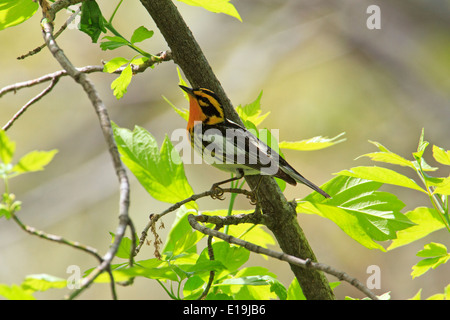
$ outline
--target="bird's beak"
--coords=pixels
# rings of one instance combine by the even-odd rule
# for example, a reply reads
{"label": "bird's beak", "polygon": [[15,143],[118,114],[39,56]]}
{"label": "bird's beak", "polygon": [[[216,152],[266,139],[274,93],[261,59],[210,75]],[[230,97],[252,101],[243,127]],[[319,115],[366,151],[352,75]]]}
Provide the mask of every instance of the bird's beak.
{"label": "bird's beak", "polygon": [[185,86],[179,85],[180,88],[184,90],[187,94],[192,96],[194,95],[193,90],[194,89]]}

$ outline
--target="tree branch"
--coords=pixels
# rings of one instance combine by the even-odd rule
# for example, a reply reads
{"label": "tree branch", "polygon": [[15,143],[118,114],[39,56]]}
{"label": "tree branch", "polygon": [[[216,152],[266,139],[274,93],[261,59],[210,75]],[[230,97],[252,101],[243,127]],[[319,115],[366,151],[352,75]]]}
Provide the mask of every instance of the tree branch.
{"label": "tree branch", "polygon": [[[34,86],[44,82],[51,81],[69,75],[67,70],[63,69],[40,77],[35,79],[22,82],[10,85],[0,89],[0,97],[9,92],[16,92],[21,89]],[[168,61],[172,60],[172,55],[170,51],[163,51],[153,56],[145,63],[140,65],[136,65],[132,64],[132,68],[133,74],[142,73],[148,68],[156,64],[164,61]],[[87,74],[98,72],[103,72],[104,66],[102,65],[93,65],[79,68],[75,68],[76,72]],[[112,73],[116,74],[120,74],[125,67],[120,67]]]}
{"label": "tree branch", "polygon": [[[55,32],[54,38],[56,39],[67,27],[75,18],[81,11],[81,7],[80,7],[71,15],[56,33]],[[46,44],[45,43],[31,51],[28,52],[28,53],[21,56],[17,57],[18,60],[22,60],[30,56],[34,55],[38,53],[44,48],[46,47]]]}
{"label": "tree branch", "polygon": [[[193,87],[203,87],[213,90],[220,98],[225,110],[226,117],[235,122],[242,123],[198,44],[174,4],[169,0],[140,0],[158,27],[172,51],[174,62],[178,64]],[[286,199],[273,178],[267,176],[257,177],[247,176],[246,180],[252,189],[256,191],[256,196],[264,214],[271,217],[274,222],[269,228],[275,236],[283,252],[307,260],[316,261],[316,258],[296,218],[295,209]],[[318,299],[323,300],[334,299],[334,295],[324,274],[319,270],[307,268],[303,268],[291,263],[291,268],[299,282],[307,299]]]}
{"label": "tree branch", "polygon": [[106,107],[97,92],[91,81],[82,73],[76,69],[57,44],[53,36],[53,25],[45,19],[48,13],[43,11],[44,17],[41,22],[44,40],[48,48],[55,58],[66,71],[75,81],[81,85],[88,96],[96,112],[99,119],[101,128],[108,147],[119,182],[120,187],[119,206],[119,224],[116,231],[114,241],[110,248],[104,256],[101,263],[86,277],[82,279],[81,288],[72,293],[68,298],[74,298],[90,285],[98,275],[109,268],[127,228],[131,223],[128,213],[129,203],[129,181],[124,167],[120,159],[120,156],[114,140],[111,124]]}
{"label": "tree branch", "polygon": [[[33,98],[22,107],[2,128],[4,131],[8,130],[19,117],[33,104],[38,101],[43,97],[50,92],[57,83],[59,79],[60,78],[54,77],[56,78],[52,78],[50,85],[43,90],[43,91]],[[1,92],[0,95],[1,97]]]}
{"label": "tree branch", "polygon": [[[196,216],[189,214],[188,220],[192,228],[210,237],[216,237],[229,243],[241,246],[253,252],[266,255],[289,263],[305,269],[310,269],[319,270],[334,276],[338,278],[339,280],[347,282],[365,294],[373,300],[378,300],[377,296],[373,293],[357,279],[350,276],[344,272],[337,270],[325,264],[312,261],[308,259],[304,260],[290,255],[265,248],[257,245],[218,231],[215,228],[214,230],[201,225],[198,222],[216,223],[218,216],[212,216],[200,215]],[[219,226],[223,224],[227,224],[227,219],[221,219]]]}
{"label": "tree branch", "polygon": [[[157,221],[165,215],[178,209],[183,205],[188,203],[192,201],[195,201],[201,198],[210,196],[217,199],[217,189],[211,189],[211,190],[190,196],[190,197],[176,203],[170,207],[159,214],[151,214],[149,221],[142,232],[139,242],[134,252],[134,257],[138,254],[148,235],[148,230],[154,227]],[[246,195],[248,199],[254,196],[252,192],[243,189],[231,188],[220,188],[220,196],[224,193],[234,193]],[[157,245],[159,237],[152,229],[152,232],[156,238],[155,245]],[[158,257],[159,253],[157,247],[154,255]],[[229,218],[236,217],[237,216],[233,216]]]}

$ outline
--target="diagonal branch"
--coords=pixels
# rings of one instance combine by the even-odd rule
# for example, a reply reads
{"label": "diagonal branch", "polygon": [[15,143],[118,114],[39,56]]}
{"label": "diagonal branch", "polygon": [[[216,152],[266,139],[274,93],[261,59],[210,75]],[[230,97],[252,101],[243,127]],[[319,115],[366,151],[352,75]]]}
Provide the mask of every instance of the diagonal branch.
{"label": "diagonal branch", "polygon": [[[172,52],[174,60],[180,67],[192,86],[203,87],[213,90],[219,97],[224,107],[226,117],[237,123],[242,124],[240,119],[192,33],[175,6],[171,0],[140,0],[142,4],[154,21],[164,37]],[[256,189],[256,196],[264,214],[271,217],[274,223],[268,226],[274,235],[282,251],[290,255],[305,259],[316,260],[315,254],[310,246],[304,233],[297,221],[295,209],[287,200],[273,178],[267,176],[259,177],[249,176],[245,179],[252,189]],[[334,299],[334,295],[324,274],[317,269],[302,268],[292,263],[291,269],[298,280],[307,299],[329,300]]]}
{"label": "diagonal branch", "polygon": [[[81,11],[81,7],[80,7],[71,15],[56,33],[55,32],[54,38],[56,39],[67,27],[75,18]],[[31,51],[28,52],[28,53],[21,56],[17,57],[18,60],[22,60],[30,56],[34,55],[38,53],[44,48],[46,47],[46,44],[45,43]]]}
{"label": "diagonal branch", "polygon": [[[210,237],[216,237],[229,243],[238,245],[258,254],[262,254],[293,264],[302,268],[319,270],[334,276],[338,278],[339,280],[347,282],[368,296],[371,300],[378,300],[377,296],[373,293],[357,279],[350,276],[344,272],[337,270],[325,264],[312,261],[308,259],[304,260],[288,254],[268,249],[232,236],[206,227],[199,224],[201,222],[218,223],[216,216],[197,215],[199,216],[189,215],[188,220],[192,228]],[[221,224],[218,224],[219,226],[227,223],[226,219],[222,219]]]}
{"label": "diagonal branch", "polygon": [[[151,214],[150,219],[141,234],[139,242],[134,252],[135,257],[139,252],[147,237],[149,229],[154,228],[155,223],[161,218],[167,214],[174,211],[178,209],[182,206],[192,201],[195,201],[201,198],[208,197],[210,196],[214,198],[218,198],[217,189],[213,189],[197,194],[195,194],[183,200],[176,203],[161,213],[157,214]],[[253,193],[244,189],[232,188],[220,188],[220,193],[234,193],[246,195],[248,199],[249,198],[253,197]],[[156,249],[155,255],[159,254]],[[155,238],[158,238],[154,231]]]}
{"label": "diagonal branch", "polygon": [[[103,258],[98,254],[96,249],[89,246],[84,245],[76,241],[72,241],[64,238],[58,235],[50,234],[25,224],[19,219],[15,213],[12,213],[12,217],[14,221],[18,224],[20,228],[30,234],[41,238],[47,240],[62,244],[67,245],[76,249],[78,249],[89,254],[93,256],[102,264]],[[108,272],[111,282],[111,290],[113,294],[113,298],[116,299],[117,297],[116,293],[114,280],[111,269],[109,266],[106,271]]]}
{"label": "diagonal branch", "polygon": [[[50,92],[57,83],[59,79],[58,77],[55,77],[51,79],[51,81],[50,85],[43,90],[43,91],[33,98],[22,107],[2,128],[4,131],[8,130],[19,117],[33,104],[38,101],[43,97]],[[1,97],[1,92],[0,95]]]}

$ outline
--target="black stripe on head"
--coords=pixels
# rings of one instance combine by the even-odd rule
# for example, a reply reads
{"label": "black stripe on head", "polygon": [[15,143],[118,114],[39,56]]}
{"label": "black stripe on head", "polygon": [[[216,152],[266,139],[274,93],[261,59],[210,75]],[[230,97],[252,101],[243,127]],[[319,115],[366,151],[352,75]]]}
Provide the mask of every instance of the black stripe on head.
{"label": "black stripe on head", "polygon": [[201,108],[203,113],[209,118],[215,117],[219,119],[223,119],[224,117],[223,109],[219,99],[217,95],[213,91],[203,88],[193,90],[193,92],[198,101],[199,105]]}

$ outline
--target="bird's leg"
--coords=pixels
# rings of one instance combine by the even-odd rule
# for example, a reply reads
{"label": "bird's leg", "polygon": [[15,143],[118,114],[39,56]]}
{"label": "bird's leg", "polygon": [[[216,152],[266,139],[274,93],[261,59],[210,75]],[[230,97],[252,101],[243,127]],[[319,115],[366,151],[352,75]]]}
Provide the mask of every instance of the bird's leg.
{"label": "bird's leg", "polygon": [[257,191],[260,185],[261,179],[262,181],[262,177],[260,174],[258,182],[256,186],[252,191],[252,195],[247,197],[250,199],[250,203],[253,205],[257,204]]}
{"label": "bird's leg", "polygon": [[237,174],[235,177],[222,181],[218,182],[213,184],[211,189],[212,193],[211,197],[214,199],[218,199],[222,200],[224,199],[223,194],[224,194],[223,190],[218,186],[223,184],[241,179],[244,175],[244,174],[243,170],[239,169]]}

